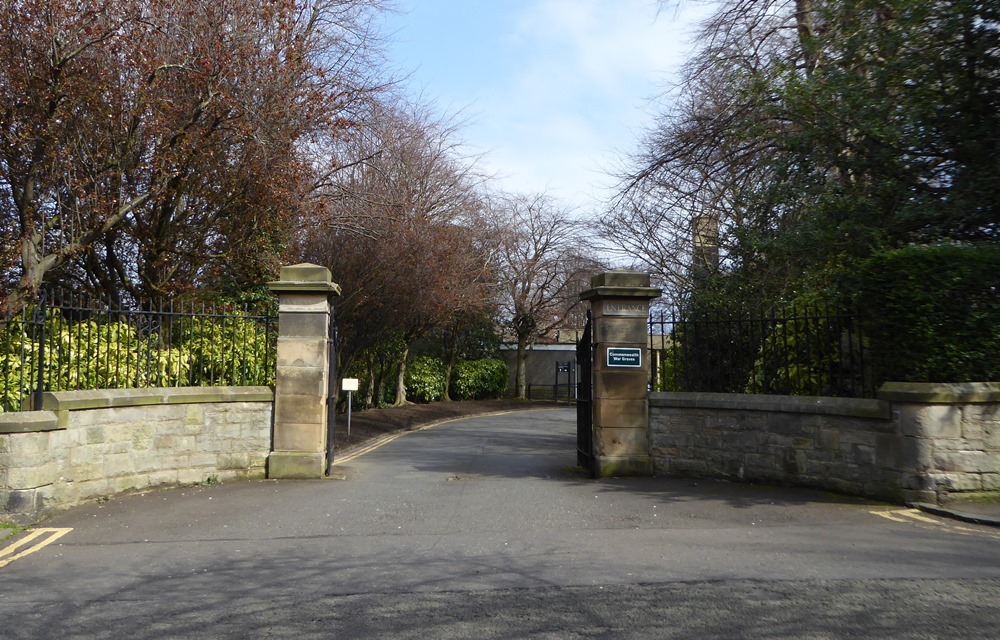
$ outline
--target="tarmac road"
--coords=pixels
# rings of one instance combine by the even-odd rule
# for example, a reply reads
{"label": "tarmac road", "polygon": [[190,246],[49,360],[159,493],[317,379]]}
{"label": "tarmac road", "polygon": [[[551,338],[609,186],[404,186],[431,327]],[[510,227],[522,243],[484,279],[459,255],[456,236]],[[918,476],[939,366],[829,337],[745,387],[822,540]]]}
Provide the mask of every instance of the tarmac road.
{"label": "tarmac road", "polygon": [[342,480],[245,482],[155,492],[76,509],[41,525],[51,531],[9,553],[0,552],[0,638],[903,638],[1000,638],[1000,529],[951,521],[908,509],[808,491],[667,478],[589,480],[575,470],[575,416],[571,410],[545,410],[466,419],[415,432],[339,466]]}

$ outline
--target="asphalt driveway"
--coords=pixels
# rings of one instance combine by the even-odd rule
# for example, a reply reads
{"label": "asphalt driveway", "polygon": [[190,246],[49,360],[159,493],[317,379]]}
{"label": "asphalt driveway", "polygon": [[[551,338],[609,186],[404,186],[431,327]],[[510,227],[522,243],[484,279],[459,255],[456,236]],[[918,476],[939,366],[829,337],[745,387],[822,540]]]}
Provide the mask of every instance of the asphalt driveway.
{"label": "asphalt driveway", "polygon": [[808,491],[668,478],[589,480],[575,469],[575,424],[572,410],[542,410],[460,420],[410,434],[338,466],[339,479],[316,481],[257,481],[161,491],[78,508],[41,525],[62,534],[57,540],[0,568],[0,638],[504,638],[649,637],[682,638],[997,638],[1000,627],[1000,531],[889,506]]}

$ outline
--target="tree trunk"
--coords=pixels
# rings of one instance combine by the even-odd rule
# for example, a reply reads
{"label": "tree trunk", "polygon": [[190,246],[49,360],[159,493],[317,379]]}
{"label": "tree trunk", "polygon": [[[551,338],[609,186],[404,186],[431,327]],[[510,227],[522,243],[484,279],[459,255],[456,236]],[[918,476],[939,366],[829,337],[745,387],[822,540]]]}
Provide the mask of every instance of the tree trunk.
{"label": "tree trunk", "polygon": [[515,383],[517,398],[522,400],[526,399],[526,355],[527,339],[523,337],[518,337],[516,360],[516,376]]}
{"label": "tree trunk", "polygon": [[397,380],[396,395],[394,406],[400,406],[406,404],[407,400],[406,396],[405,377],[409,348],[408,344],[403,350],[402,359],[400,363]]}
{"label": "tree trunk", "polygon": [[366,357],[366,361],[368,373],[368,382],[365,391],[363,407],[368,410],[373,407],[373,402],[376,378],[374,369],[375,365],[374,359],[370,354]]}
{"label": "tree trunk", "polygon": [[451,401],[450,392],[450,385],[451,377],[455,362],[457,358],[456,349],[451,349],[445,368],[445,376],[443,400],[447,402]]}

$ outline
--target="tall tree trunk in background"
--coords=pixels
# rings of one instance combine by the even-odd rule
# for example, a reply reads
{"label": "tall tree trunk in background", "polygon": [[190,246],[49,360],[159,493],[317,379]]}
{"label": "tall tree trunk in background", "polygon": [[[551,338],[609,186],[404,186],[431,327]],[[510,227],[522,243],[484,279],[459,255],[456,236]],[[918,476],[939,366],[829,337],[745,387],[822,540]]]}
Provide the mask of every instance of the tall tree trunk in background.
{"label": "tall tree trunk in background", "polygon": [[527,336],[518,336],[516,359],[516,375],[515,379],[516,397],[523,400],[526,399],[526,360]]}
{"label": "tall tree trunk in background", "polygon": [[814,5],[813,0],[795,0],[796,12],[795,16],[799,40],[802,51],[806,76],[811,75],[819,62],[818,50],[815,43]]}
{"label": "tall tree trunk in background", "polygon": [[401,406],[407,402],[406,393],[405,380],[406,368],[410,346],[407,344],[403,351],[397,378],[396,395],[394,406]]}
{"label": "tall tree trunk in background", "polygon": [[447,402],[452,400],[450,393],[450,383],[453,369],[457,359],[457,349],[453,346],[449,351],[447,362],[446,361],[444,376],[445,374],[443,400]]}

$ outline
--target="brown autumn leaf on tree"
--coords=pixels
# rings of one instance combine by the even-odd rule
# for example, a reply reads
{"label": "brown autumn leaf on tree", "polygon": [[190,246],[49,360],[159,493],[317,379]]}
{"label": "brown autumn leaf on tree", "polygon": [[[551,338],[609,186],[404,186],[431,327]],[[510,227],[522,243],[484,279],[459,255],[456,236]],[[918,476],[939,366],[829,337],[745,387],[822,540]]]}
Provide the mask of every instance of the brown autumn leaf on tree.
{"label": "brown autumn leaf on tree", "polygon": [[366,59],[367,23],[379,0],[189,0],[183,3],[161,0],[126,0],[110,3],[87,0],[13,0],[0,7],[0,196],[0,283],[7,309],[21,307],[44,283],[56,280],[98,293],[113,302],[169,298],[195,285],[214,286],[217,278],[254,278],[269,270],[316,175],[331,169],[319,151],[351,123],[347,108],[371,87]]}

